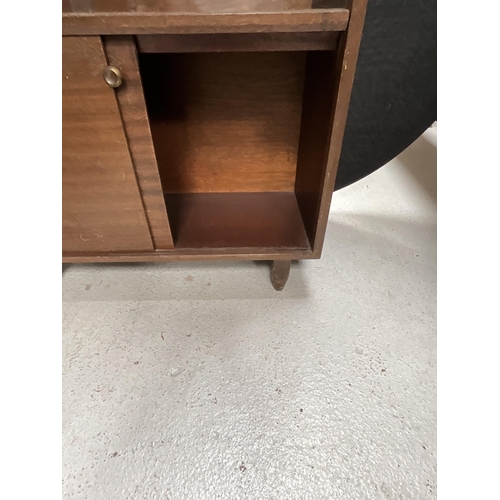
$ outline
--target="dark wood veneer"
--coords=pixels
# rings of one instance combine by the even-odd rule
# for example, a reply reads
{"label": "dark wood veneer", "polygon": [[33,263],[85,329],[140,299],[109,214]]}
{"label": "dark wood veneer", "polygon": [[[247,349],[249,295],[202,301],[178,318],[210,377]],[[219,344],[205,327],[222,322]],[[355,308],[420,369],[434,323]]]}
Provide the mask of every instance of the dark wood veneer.
{"label": "dark wood veneer", "polygon": [[[367,0],[289,0],[254,2],[235,0],[221,7],[218,2],[178,0],[98,0],[90,2],[63,2],[63,262],[136,262],[209,259],[238,259],[275,260],[270,277],[277,291],[285,286],[292,260],[320,257],[323,244],[348,109]],[[116,76],[109,84],[122,84],[113,90],[102,77],[106,67],[106,74]]]}

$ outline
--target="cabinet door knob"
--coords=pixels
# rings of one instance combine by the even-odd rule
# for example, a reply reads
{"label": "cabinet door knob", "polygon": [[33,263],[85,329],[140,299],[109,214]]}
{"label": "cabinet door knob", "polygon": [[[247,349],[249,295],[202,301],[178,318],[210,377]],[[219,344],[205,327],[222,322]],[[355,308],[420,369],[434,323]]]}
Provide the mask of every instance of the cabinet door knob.
{"label": "cabinet door knob", "polygon": [[122,83],[122,76],[120,70],[114,66],[105,66],[103,73],[103,78],[110,87],[115,88],[119,87]]}

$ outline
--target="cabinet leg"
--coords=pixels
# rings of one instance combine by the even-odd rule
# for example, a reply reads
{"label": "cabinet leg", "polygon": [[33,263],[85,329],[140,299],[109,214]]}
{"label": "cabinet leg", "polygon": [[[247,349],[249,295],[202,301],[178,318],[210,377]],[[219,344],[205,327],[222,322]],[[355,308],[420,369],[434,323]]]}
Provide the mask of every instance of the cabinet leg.
{"label": "cabinet leg", "polygon": [[284,287],[287,282],[289,276],[291,264],[291,260],[275,260],[272,265],[271,274],[271,281],[273,286],[275,290],[279,291],[283,290]]}

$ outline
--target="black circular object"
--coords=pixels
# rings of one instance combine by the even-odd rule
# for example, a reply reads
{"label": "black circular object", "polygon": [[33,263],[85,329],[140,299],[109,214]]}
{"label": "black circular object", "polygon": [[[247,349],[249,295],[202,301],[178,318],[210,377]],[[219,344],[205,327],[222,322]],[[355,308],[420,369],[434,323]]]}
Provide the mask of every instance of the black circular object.
{"label": "black circular object", "polygon": [[436,120],[437,112],[437,54],[437,27],[436,0],[369,0],[344,138],[335,189],[340,189],[364,177],[382,166],[399,154],[423,133]]}

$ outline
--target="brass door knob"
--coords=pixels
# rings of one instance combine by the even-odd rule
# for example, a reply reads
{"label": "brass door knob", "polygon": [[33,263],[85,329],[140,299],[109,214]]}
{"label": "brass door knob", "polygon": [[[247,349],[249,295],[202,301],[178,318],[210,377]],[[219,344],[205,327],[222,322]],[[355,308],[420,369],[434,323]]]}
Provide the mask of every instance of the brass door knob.
{"label": "brass door knob", "polygon": [[109,86],[113,88],[118,88],[122,83],[122,76],[120,70],[114,66],[106,66],[103,72],[104,79]]}

